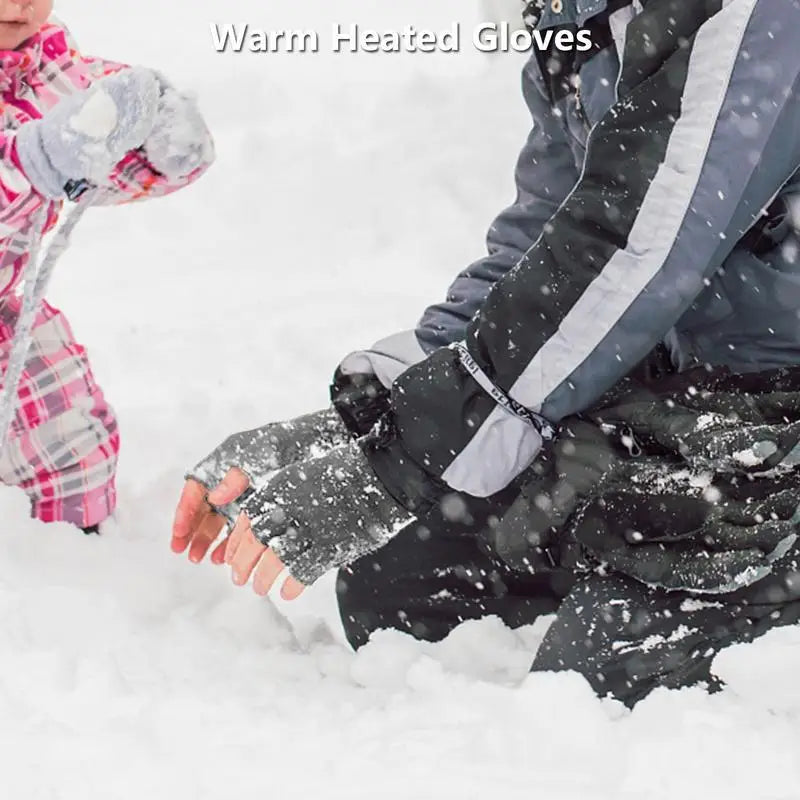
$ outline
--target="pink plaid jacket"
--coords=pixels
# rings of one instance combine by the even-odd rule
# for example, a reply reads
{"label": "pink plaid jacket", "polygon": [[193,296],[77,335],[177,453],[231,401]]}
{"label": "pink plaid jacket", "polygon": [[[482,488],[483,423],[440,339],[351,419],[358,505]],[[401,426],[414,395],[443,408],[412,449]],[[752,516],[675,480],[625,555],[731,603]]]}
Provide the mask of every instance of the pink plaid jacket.
{"label": "pink plaid jacket", "polygon": [[[32,501],[33,515],[44,521],[66,521],[86,528],[103,520],[112,512],[116,501],[114,482],[119,439],[116,420],[94,380],[84,348],[75,342],[68,322],[60,312],[46,304],[34,327],[32,347],[19,390],[18,409],[6,448],[0,458],[0,481],[24,489]],[[16,292],[29,252],[33,224],[43,204],[48,203],[47,229],[55,224],[63,203],[46,200],[34,190],[21,167],[15,145],[16,131],[22,124],[41,117],[63,97],[87,88],[93,81],[122,69],[124,65],[81,56],[66,29],[51,22],[15,51],[0,51],[0,224],[0,366],[4,371],[19,308]],[[167,194],[191,183],[207,169],[207,163],[181,179],[169,181],[149,164],[145,150],[130,151],[114,169],[98,200],[104,203],[120,203]]]}
{"label": "pink plaid jacket", "polygon": [[[30,228],[36,212],[46,201],[33,188],[21,168],[15,145],[16,130],[27,121],[40,118],[64,97],[87,88],[93,81],[122,69],[124,65],[82,56],[67,30],[51,22],[15,51],[0,51],[0,113],[2,117],[0,136],[0,297],[13,290],[27,258]],[[100,202],[119,203],[168,194],[189,184],[209,167],[207,163],[179,180],[167,180],[150,165],[143,150],[130,151],[110,175],[111,186],[105,192]],[[61,201],[49,204],[48,228],[55,224],[62,205]]]}

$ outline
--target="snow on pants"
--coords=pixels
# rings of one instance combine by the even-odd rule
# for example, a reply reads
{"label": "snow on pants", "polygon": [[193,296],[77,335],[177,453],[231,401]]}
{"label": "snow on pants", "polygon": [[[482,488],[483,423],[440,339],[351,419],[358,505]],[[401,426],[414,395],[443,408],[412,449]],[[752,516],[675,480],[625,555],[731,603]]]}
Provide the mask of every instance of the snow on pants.
{"label": "snow on pants", "polygon": [[[45,303],[36,321],[26,367],[19,386],[17,412],[0,460],[0,482],[23,489],[31,500],[33,517],[46,522],[64,521],[82,527],[92,526],[108,518],[116,504],[115,477],[119,440],[116,420],[94,379],[84,348],[76,343],[69,324],[61,312]],[[6,298],[0,305],[0,362],[5,370],[20,304],[17,298]]]}
{"label": "snow on pants", "polygon": [[390,628],[407,632],[423,640],[441,640],[462,621],[496,614],[512,628],[531,623],[541,614],[557,613],[533,662],[532,671],[576,671],[585,677],[599,696],[611,695],[631,706],[658,687],[677,688],[704,683],[712,692],[721,686],[711,670],[714,655],[729,645],[751,641],[774,627],[800,622],[800,579],[782,570],[748,589],[733,594],[702,598],[683,592],[660,592],[622,575],[573,576],[555,569],[532,575],[517,574],[491,560],[475,543],[474,533],[448,528],[433,530],[411,526],[380,551],[340,571],[337,587],[340,613],[348,639],[355,648],[363,645],[375,629]]}

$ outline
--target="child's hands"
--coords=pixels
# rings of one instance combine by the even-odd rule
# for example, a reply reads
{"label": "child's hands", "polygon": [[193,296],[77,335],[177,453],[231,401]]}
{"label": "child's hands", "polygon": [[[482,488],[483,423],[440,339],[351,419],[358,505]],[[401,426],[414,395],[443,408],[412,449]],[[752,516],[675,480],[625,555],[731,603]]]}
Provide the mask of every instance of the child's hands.
{"label": "child's hands", "polygon": [[213,159],[213,145],[211,137],[195,101],[191,96],[178,92],[159,74],[162,91],[153,128],[144,145],[148,160],[156,170],[171,179],[186,177],[203,164],[208,163]]}
{"label": "child's hands", "polygon": [[86,91],[65,98],[41,119],[23,125],[17,133],[16,141],[18,154],[24,171],[34,188],[45,196],[55,199],[63,197],[65,184],[72,180],[85,179],[100,185],[106,183],[113,168],[130,150],[140,147],[153,130],[161,90],[158,79],[152,71],[142,68],[131,68],[99,80]]}

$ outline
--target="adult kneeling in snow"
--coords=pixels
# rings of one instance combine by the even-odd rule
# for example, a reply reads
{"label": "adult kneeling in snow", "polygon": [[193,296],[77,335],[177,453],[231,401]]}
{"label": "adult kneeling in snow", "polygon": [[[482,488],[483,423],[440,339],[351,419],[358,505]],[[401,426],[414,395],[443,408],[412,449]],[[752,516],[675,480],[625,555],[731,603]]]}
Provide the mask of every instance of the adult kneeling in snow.
{"label": "adult kneeling in snow", "polygon": [[232,565],[237,583],[250,579],[263,595],[287,568],[282,595],[292,599],[329,569],[339,568],[338,599],[347,637],[357,647],[376,629],[390,627],[438,640],[463,620],[496,613],[512,626],[558,611],[532,668],[581,671],[597,690],[632,704],[657,686],[716,685],[710,669],[716,651],[800,618],[800,549],[797,545],[800,419],[799,237],[788,222],[789,197],[800,184],[800,59],[800,6],[795,0],[698,2],[596,3],[565,2],[541,11],[531,2],[531,26],[589,26],[596,47],[588,53],[536,53],[524,69],[523,90],[535,123],[517,165],[517,201],[496,219],[488,234],[489,254],[459,274],[444,302],[428,309],[415,329],[345,358],[333,379],[333,409],[231,437],[190,473],[176,517],[172,549],[201,561],[228,518],[234,531],[211,555]]}

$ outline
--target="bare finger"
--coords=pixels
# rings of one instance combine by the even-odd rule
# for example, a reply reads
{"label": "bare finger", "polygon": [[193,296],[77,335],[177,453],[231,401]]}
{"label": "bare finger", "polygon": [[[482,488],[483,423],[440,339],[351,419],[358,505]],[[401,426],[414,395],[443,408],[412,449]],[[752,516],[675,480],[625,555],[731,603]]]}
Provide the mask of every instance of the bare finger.
{"label": "bare finger", "polygon": [[284,582],[281,591],[281,596],[284,600],[291,601],[297,599],[305,590],[306,586],[302,583],[293,577],[289,576]]}
{"label": "bare finger", "polygon": [[217,565],[221,565],[225,563],[226,554],[226,550],[230,540],[230,536],[229,536],[219,543],[213,551],[211,557],[211,562]]}
{"label": "bare finger", "polygon": [[235,500],[247,489],[250,484],[250,480],[244,472],[235,467],[230,469],[220,483],[208,494],[208,502],[216,506],[223,506]]}
{"label": "bare finger", "polygon": [[224,525],[224,518],[214,512],[209,512],[205,519],[201,522],[193,539],[189,551],[189,559],[194,563],[198,563],[202,561],[211,545],[218,537]]}
{"label": "bare finger", "polygon": [[243,538],[245,532],[249,529],[250,525],[248,517],[242,512],[237,519],[228,541],[225,554],[225,563],[231,565]]}
{"label": "bare finger", "polygon": [[248,581],[253,570],[266,548],[254,535],[248,524],[232,561],[232,578],[236,585],[244,585]]}
{"label": "bare finger", "polygon": [[253,587],[256,594],[263,596],[267,595],[279,575],[284,571],[285,567],[281,560],[271,549],[267,549],[261,558],[256,569],[253,582]]}
{"label": "bare finger", "polygon": [[192,534],[208,509],[205,499],[206,490],[199,482],[192,480],[187,480],[183,488],[181,496],[177,506],[173,525],[171,547],[174,552],[183,553],[190,542]]}

